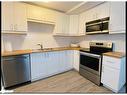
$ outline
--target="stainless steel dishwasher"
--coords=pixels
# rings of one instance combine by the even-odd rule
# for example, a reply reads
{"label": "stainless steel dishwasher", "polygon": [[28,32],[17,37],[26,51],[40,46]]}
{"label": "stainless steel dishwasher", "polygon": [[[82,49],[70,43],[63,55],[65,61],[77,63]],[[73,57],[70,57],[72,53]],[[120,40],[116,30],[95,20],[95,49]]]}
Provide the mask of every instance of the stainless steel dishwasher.
{"label": "stainless steel dishwasher", "polygon": [[29,54],[23,54],[25,55],[20,55],[12,56],[2,57],[2,62],[1,66],[2,72],[3,85],[5,88],[8,87],[13,86],[17,84],[23,83],[31,80],[30,73],[30,67]]}

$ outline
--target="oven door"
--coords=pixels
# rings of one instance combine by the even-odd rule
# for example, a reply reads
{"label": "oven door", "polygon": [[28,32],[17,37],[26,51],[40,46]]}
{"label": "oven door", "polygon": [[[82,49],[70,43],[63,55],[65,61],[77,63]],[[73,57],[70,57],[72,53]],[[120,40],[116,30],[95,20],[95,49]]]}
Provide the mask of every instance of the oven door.
{"label": "oven door", "polygon": [[80,68],[84,69],[90,72],[95,74],[100,75],[101,63],[101,55],[98,55],[84,52],[80,52]]}

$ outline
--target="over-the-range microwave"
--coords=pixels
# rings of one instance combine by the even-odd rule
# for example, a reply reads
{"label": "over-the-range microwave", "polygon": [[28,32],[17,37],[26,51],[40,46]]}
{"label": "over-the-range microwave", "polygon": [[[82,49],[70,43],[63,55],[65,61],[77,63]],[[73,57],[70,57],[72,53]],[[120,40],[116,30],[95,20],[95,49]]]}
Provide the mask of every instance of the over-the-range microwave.
{"label": "over-the-range microwave", "polygon": [[108,35],[109,31],[109,17],[105,17],[107,18],[104,18],[92,21],[88,22],[86,22],[86,34],[98,34],[107,33]]}

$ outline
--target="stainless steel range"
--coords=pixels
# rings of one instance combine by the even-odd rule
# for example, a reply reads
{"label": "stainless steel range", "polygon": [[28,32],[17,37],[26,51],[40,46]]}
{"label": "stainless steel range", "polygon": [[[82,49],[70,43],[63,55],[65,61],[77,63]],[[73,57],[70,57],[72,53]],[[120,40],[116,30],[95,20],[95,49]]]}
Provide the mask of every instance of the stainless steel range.
{"label": "stainless steel range", "polygon": [[98,85],[100,85],[101,72],[102,58],[102,53],[108,52],[113,50],[113,43],[109,42],[108,43],[106,42],[90,42],[89,45],[90,43],[90,48],[89,50],[83,49],[80,50],[80,64],[79,73],[86,78]]}

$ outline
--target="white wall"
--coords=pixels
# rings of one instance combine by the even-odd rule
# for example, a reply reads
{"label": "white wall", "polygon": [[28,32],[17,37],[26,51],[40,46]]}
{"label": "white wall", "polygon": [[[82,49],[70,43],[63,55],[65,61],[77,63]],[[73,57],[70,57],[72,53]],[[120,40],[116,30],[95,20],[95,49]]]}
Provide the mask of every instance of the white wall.
{"label": "white wall", "polygon": [[12,45],[12,49],[14,50],[25,49],[36,49],[41,47],[37,46],[38,43],[43,43],[44,48],[60,47],[69,46],[71,42],[72,43],[79,42],[78,39],[79,38],[67,37],[54,37],[52,34],[54,27],[53,25],[49,25],[45,24],[35,23],[29,22],[28,25],[28,34],[26,35],[8,35],[6,34],[2,35],[2,39],[4,42],[9,41],[10,41]]}
{"label": "white wall", "polygon": [[94,41],[98,42],[96,41],[101,42],[113,42],[114,46],[113,50],[116,51],[125,52],[126,50],[126,35],[124,34],[110,34],[112,35],[106,34],[101,34],[97,35],[98,34],[94,35],[86,35],[82,40],[80,43],[80,46],[83,47],[89,47],[89,42]]}

